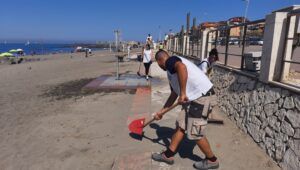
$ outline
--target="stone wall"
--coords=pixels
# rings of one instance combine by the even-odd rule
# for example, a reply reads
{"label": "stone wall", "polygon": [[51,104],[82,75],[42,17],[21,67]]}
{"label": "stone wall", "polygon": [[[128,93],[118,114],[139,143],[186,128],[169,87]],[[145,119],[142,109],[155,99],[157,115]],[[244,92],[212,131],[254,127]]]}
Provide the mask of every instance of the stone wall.
{"label": "stone wall", "polygon": [[217,94],[221,110],[225,112],[232,121],[236,122],[237,126],[245,132],[249,134],[258,145],[284,169],[293,170],[300,169],[300,95],[282,88],[269,85],[258,81],[258,79],[249,77],[216,65],[212,79],[215,86],[215,90]]}

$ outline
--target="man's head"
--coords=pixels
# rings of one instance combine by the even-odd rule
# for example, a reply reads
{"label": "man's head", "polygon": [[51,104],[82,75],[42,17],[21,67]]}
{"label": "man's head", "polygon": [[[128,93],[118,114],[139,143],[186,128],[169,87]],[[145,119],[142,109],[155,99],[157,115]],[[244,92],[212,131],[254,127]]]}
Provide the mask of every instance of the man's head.
{"label": "man's head", "polygon": [[159,50],[155,55],[155,58],[160,68],[164,70],[165,71],[166,71],[166,67],[165,64],[166,60],[170,57],[168,53],[167,52],[163,50]]}
{"label": "man's head", "polygon": [[210,63],[213,63],[219,60],[218,56],[218,52],[216,48],[213,48],[209,53],[209,58],[208,59]]}
{"label": "man's head", "polygon": [[151,49],[150,44],[146,44],[145,48],[146,50],[150,50]]}

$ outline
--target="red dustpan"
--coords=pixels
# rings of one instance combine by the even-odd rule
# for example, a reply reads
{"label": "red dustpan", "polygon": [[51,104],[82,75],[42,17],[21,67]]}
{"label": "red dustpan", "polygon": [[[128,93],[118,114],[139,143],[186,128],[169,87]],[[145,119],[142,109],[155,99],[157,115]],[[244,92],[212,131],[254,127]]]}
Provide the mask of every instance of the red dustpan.
{"label": "red dustpan", "polygon": [[[138,135],[142,135],[143,133],[143,128],[145,127],[154,121],[156,119],[152,118],[151,120],[145,121],[145,118],[140,118],[142,119],[137,119],[132,121],[129,125],[128,127],[130,132]],[[170,107],[163,110],[162,115],[163,115],[174,108],[178,105],[178,102],[174,104]]]}

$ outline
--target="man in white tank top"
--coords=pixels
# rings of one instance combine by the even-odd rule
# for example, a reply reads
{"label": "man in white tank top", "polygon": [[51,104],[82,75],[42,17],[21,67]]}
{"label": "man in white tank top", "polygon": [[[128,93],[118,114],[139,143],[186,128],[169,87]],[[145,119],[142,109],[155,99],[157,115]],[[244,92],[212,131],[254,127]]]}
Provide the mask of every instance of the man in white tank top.
{"label": "man in white tank top", "polygon": [[[163,108],[169,108],[178,98],[178,102],[184,106],[176,121],[176,130],[172,138],[170,146],[168,146],[164,152],[152,154],[152,159],[156,161],[163,162],[170,164],[174,164],[174,156],[177,152],[177,149],[186,132],[188,138],[195,141],[203,153],[205,154],[206,158],[201,161],[194,164],[195,169],[215,169],[219,167],[218,161],[211,149],[208,141],[204,134],[204,129],[207,123],[207,118],[208,108],[205,108],[205,104],[207,95],[213,87],[213,85],[208,78],[195,64],[184,58],[177,56],[172,56],[170,57],[166,51],[161,50],[156,53],[155,57],[160,68],[167,71],[168,78],[170,83],[171,93]],[[156,120],[162,119],[162,109],[154,116]]]}

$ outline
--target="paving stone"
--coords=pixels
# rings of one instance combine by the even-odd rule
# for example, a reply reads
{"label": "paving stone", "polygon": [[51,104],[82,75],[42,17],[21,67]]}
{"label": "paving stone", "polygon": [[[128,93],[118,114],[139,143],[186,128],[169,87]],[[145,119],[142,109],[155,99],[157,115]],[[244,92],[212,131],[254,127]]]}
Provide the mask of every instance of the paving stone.
{"label": "paving stone", "polygon": [[271,116],[267,118],[268,123],[270,126],[271,127],[275,130],[278,131],[280,130],[280,124],[281,123],[277,122],[277,117],[275,116]]}
{"label": "paving stone", "polygon": [[282,98],[280,98],[278,102],[279,107],[282,107],[284,102],[284,99]]}
{"label": "paving stone", "polygon": [[262,123],[256,116],[252,116],[251,119],[252,123],[256,124],[256,125],[260,126]]}
{"label": "paving stone", "polygon": [[289,146],[298,157],[300,157],[300,140],[298,139],[292,139],[288,141]]}
{"label": "paving stone", "polygon": [[287,109],[293,109],[295,105],[294,106],[293,97],[286,97],[284,102],[283,107]]}
{"label": "paving stone", "polygon": [[281,165],[282,165],[282,169],[285,170],[296,170],[300,169],[300,163],[295,153],[290,149],[288,149],[285,153],[284,155],[283,162]]}
{"label": "paving stone", "polygon": [[260,142],[261,140],[259,133],[259,126],[255,125],[256,124],[249,123],[249,125],[247,125],[247,130],[249,133],[253,138],[255,142]]}
{"label": "paving stone", "polygon": [[289,136],[293,136],[294,134],[294,130],[291,125],[291,124],[285,121],[283,121],[281,127],[281,131]]}
{"label": "paving stone", "polygon": [[291,123],[294,128],[300,128],[300,114],[291,110],[288,110],[286,116]]}
{"label": "paving stone", "polygon": [[259,103],[259,100],[258,93],[255,89],[251,94],[250,100],[251,99],[250,101],[251,105],[255,105]]}
{"label": "paving stone", "polygon": [[283,122],[285,115],[286,117],[286,110],[285,109],[282,109],[278,110],[275,114],[281,122],[282,120]]}
{"label": "paving stone", "polygon": [[295,138],[296,139],[300,139],[300,129],[299,128],[295,129],[294,139]]}
{"label": "paving stone", "polygon": [[285,147],[283,146],[279,146],[275,148],[275,160],[278,161],[278,162],[282,160],[285,150]]}
{"label": "paving stone", "polygon": [[264,106],[264,110],[267,116],[270,116],[274,114],[278,109],[278,104],[267,104]]}
{"label": "paving stone", "polygon": [[275,136],[273,135],[273,131],[268,127],[266,127],[265,130],[266,134],[270,137],[271,137]]}
{"label": "paving stone", "polygon": [[265,95],[265,104],[266,104],[274,102],[281,97],[280,92],[281,94],[281,89],[279,88],[272,88],[268,86],[266,86]]}
{"label": "paving stone", "polygon": [[299,112],[300,110],[300,97],[295,95],[294,96],[294,101],[295,105],[298,110]]}
{"label": "paving stone", "polygon": [[281,96],[282,95],[284,97],[289,97],[290,96],[290,92],[287,90],[282,90]]}

